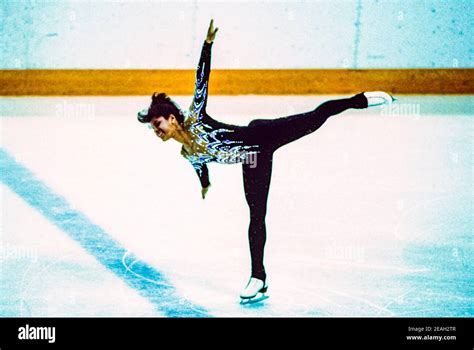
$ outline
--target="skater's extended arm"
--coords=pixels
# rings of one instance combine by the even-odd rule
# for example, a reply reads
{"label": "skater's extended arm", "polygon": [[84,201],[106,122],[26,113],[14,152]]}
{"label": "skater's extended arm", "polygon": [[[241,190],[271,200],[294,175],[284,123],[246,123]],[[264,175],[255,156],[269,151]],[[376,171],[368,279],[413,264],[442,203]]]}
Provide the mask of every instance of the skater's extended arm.
{"label": "skater's extended arm", "polygon": [[198,175],[201,185],[201,191],[202,197],[204,200],[208,190],[211,185],[209,179],[209,175],[208,168],[206,164],[203,164],[200,170],[195,170]]}
{"label": "skater's extended arm", "polygon": [[194,165],[195,169],[200,181],[201,185],[201,191],[202,197],[204,200],[208,190],[211,185],[209,179],[209,173],[208,168],[206,164],[199,164],[198,166]]}
{"label": "skater's extended arm", "polygon": [[206,163],[204,163],[193,161],[188,158],[187,159],[187,154],[184,148],[184,146],[181,150],[181,155],[189,161],[195,170],[200,182],[201,186],[201,190],[202,198],[204,199],[207,192],[210,186],[211,186],[209,178],[209,172]]}
{"label": "skater's extended arm", "polygon": [[206,164],[203,164],[196,167],[196,172],[199,178],[202,188],[206,188],[210,186],[209,175],[209,173],[208,168]]}
{"label": "skater's extended arm", "polygon": [[200,58],[196,73],[196,81],[194,98],[190,108],[191,111],[196,111],[201,109],[204,111],[206,107],[207,101],[207,94],[209,78],[210,74],[211,56],[211,52],[213,41],[218,30],[218,28],[214,29],[213,24],[213,20],[211,20],[206,39],[203,44]]}

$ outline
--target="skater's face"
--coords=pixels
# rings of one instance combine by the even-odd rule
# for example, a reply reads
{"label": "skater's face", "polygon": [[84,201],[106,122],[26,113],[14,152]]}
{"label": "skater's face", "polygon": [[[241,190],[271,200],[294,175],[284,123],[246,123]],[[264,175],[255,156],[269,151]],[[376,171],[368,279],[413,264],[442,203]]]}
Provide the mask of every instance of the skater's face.
{"label": "skater's face", "polygon": [[178,126],[177,120],[172,113],[167,120],[162,116],[156,116],[151,118],[150,124],[156,135],[164,141],[166,141],[172,137],[176,130]]}

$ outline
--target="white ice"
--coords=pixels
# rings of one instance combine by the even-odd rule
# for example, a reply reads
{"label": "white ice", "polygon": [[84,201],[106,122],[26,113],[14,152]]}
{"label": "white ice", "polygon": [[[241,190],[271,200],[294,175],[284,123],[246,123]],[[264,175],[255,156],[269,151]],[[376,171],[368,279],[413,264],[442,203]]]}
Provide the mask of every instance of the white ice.
{"label": "white ice", "polygon": [[[164,143],[136,119],[136,113],[149,103],[149,97],[80,98],[4,98],[0,100],[1,146],[47,185],[144,262],[164,273],[181,297],[205,309],[213,316],[469,316],[474,315],[473,260],[473,98],[469,96],[434,97],[420,96],[400,96],[397,108],[348,111],[332,118],[316,132],[279,150],[275,155],[267,218],[268,235],[265,256],[270,299],[252,306],[240,306],[238,296],[249,277],[250,261],[247,238],[248,211],[244,197],[240,165],[209,165],[212,186],[205,201],[201,199],[199,182],[190,164],[179,155],[180,145],[171,141]],[[0,315],[57,316],[162,316],[145,298],[98,262],[72,239],[2,184],[1,217],[1,260]],[[332,96],[255,96],[211,97],[208,103],[208,113],[218,120],[243,125],[255,118],[272,118],[308,111]],[[190,97],[177,97],[177,103],[189,106]]]}

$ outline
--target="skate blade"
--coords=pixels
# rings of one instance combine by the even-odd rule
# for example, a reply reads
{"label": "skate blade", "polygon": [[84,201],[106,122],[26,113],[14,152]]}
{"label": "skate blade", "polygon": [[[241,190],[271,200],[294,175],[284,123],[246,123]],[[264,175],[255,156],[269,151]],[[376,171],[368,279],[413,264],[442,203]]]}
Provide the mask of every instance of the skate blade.
{"label": "skate blade", "polygon": [[261,293],[258,293],[255,297],[251,298],[241,298],[240,304],[243,305],[253,304],[264,301],[265,300],[269,298],[269,296],[265,294]]}

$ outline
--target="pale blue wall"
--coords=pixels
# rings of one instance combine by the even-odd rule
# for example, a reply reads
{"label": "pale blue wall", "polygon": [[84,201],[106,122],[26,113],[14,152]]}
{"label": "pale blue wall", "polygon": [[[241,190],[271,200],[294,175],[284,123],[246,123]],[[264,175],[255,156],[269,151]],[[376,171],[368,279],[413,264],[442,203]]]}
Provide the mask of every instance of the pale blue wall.
{"label": "pale blue wall", "polygon": [[383,68],[446,67],[474,67],[473,15],[474,1],[450,0],[441,1],[399,0],[388,1],[360,0],[261,2],[204,2],[188,1],[178,2],[102,2],[10,1],[0,0],[0,68],[194,68],[209,20],[212,16],[220,30],[214,47],[213,68],[304,68],[379,67]]}

